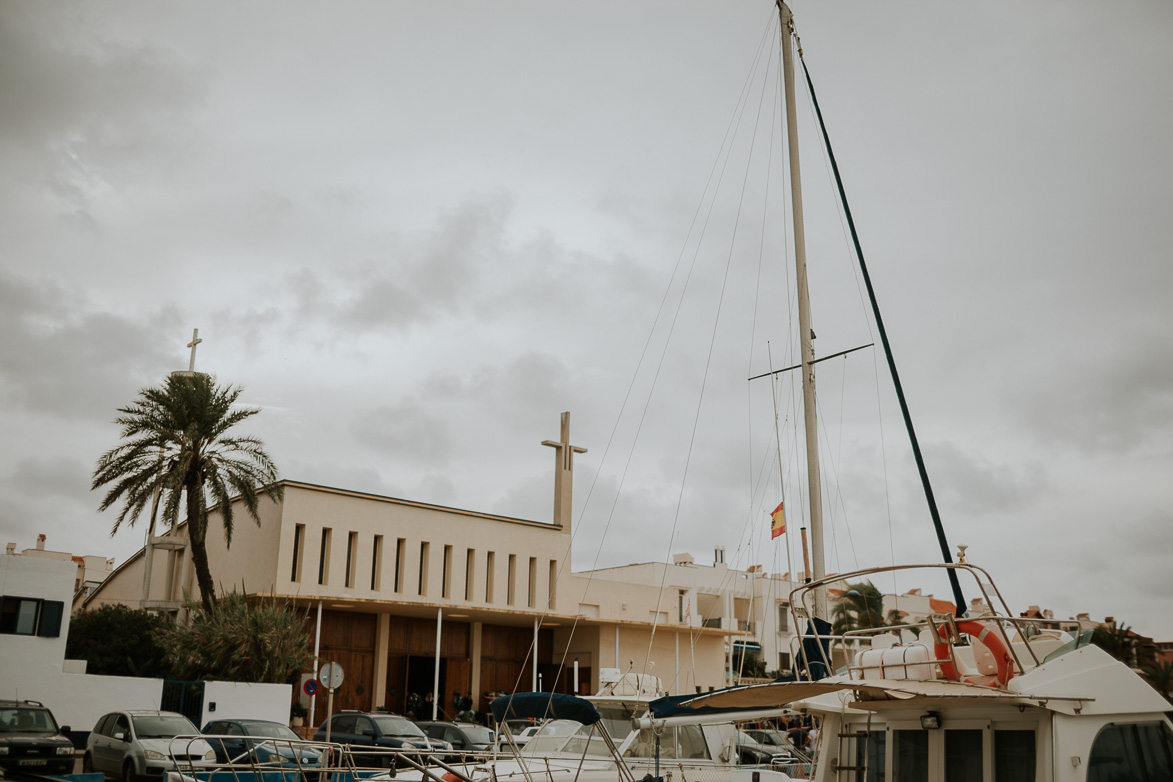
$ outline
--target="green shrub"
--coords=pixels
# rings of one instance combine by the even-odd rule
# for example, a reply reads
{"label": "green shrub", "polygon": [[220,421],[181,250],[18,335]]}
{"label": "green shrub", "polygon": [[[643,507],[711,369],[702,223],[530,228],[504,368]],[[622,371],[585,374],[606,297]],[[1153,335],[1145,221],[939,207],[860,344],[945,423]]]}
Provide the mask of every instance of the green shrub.
{"label": "green shrub", "polygon": [[250,600],[243,594],[232,592],[221,597],[210,611],[198,604],[191,604],[192,620],[190,624],[170,626],[159,635],[160,641],[176,677],[192,680],[216,680],[261,683],[294,683],[311,660],[304,613],[271,600]]}
{"label": "green shrub", "polygon": [[157,639],[158,632],[171,625],[169,618],[124,606],[107,604],[91,610],[79,610],[71,617],[66,648],[67,659],[87,660],[87,672],[93,674],[161,678],[167,678],[169,673],[164,651]]}

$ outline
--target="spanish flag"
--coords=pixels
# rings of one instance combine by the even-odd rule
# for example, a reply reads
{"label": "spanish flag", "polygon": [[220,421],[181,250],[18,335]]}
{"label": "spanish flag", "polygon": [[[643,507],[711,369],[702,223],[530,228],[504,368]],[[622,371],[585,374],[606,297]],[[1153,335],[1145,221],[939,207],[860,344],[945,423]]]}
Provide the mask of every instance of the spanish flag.
{"label": "spanish flag", "polygon": [[773,520],[771,531],[771,539],[775,538],[785,533],[786,527],[784,511],[783,507],[784,503],[780,502],[778,506],[770,514]]}

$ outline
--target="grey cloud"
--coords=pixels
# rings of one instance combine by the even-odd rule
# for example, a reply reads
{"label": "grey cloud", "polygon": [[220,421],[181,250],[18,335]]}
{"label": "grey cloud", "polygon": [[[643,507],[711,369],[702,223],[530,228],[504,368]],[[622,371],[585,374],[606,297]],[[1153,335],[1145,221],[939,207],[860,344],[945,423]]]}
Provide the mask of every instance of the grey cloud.
{"label": "grey cloud", "polygon": [[445,465],[452,454],[453,443],[445,422],[419,403],[411,400],[405,400],[393,405],[359,410],[352,414],[350,424],[352,434],[357,441],[369,445],[392,464],[401,460],[414,466],[420,464]]}
{"label": "grey cloud", "polygon": [[0,476],[0,532],[6,541],[17,542],[19,548],[32,547],[35,541],[29,538],[39,532],[49,535],[50,548],[69,551],[73,540],[78,536],[78,522],[93,524],[99,530],[105,530],[106,519],[94,518],[93,512],[99,500],[89,492],[89,466],[72,457],[31,458],[19,460],[8,475]]}
{"label": "grey cloud", "polygon": [[337,461],[324,462],[293,459],[282,465],[282,478],[289,480],[386,496],[403,496],[401,486],[387,482],[378,470],[366,465]]}
{"label": "grey cloud", "polygon": [[89,502],[91,495],[88,489],[90,478],[91,466],[67,455],[46,458],[30,458],[20,460],[16,465],[8,489],[9,493],[25,495],[32,497],[49,496],[85,502]]}
{"label": "grey cloud", "polygon": [[167,352],[155,336],[161,329],[173,327],[173,312],[153,313],[146,322],[136,322],[105,312],[84,313],[85,301],[65,288],[0,273],[0,329],[6,336],[0,343],[0,394],[21,408],[67,417],[74,416],[113,418],[117,407],[127,402],[137,388],[155,382],[169,364]]}
{"label": "grey cloud", "polygon": [[953,442],[937,442],[926,447],[926,461],[930,466],[935,491],[940,493],[942,504],[948,503],[963,511],[967,516],[1026,509],[1049,489],[1045,472],[1040,464],[1013,465],[993,463],[981,454],[966,452]]}
{"label": "grey cloud", "polygon": [[192,104],[201,92],[197,79],[166,52],[144,45],[119,42],[105,30],[84,21],[85,8],[9,3],[0,14],[0,115],[5,118],[0,144],[0,159],[14,181],[45,181],[66,218],[92,231],[97,227],[89,209],[93,195],[121,187],[145,171],[172,160],[185,134],[175,115]]}
{"label": "grey cloud", "polygon": [[1051,446],[1071,446],[1086,452],[1108,450],[1118,453],[1130,451],[1167,434],[1173,411],[1173,342],[1167,334],[1148,333],[1137,336],[1122,335],[1111,350],[1084,357],[1056,362],[1045,382],[1027,392],[1015,405],[1022,425]]}

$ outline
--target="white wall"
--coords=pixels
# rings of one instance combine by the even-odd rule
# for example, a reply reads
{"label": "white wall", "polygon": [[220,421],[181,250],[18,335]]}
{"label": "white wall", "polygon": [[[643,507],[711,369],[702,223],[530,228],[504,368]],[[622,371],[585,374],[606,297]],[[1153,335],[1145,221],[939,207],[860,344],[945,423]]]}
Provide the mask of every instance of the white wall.
{"label": "white wall", "polygon": [[41,701],[50,708],[59,723],[79,732],[89,732],[101,716],[115,709],[159,709],[163,683],[160,679],[80,674],[62,674],[58,672],[53,676],[39,677],[35,682],[36,694],[26,693],[22,687],[22,696]]}
{"label": "white wall", "polygon": [[[290,707],[292,702],[292,686],[287,684],[256,684],[210,681],[205,683],[203,716],[199,727],[216,718],[222,719],[241,718],[268,720],[288,724]],[[215,711],[210,710],[215,703]]]}
{"label": "white wall", "polygon": [[[69,620],[69,610],[77,567],[72,561],[4,554],[0,556],[0,595],[63,601],[64,607],[59,638],[0,634],[0,659],[5,667],[5,673],[0,682],[0,697],[15,697],[11,693],[27,679],[26,672],[30,675],[37,671],[60,671],[65,649]],[[21,697],[37,698],[33,695],[21,692]],[[20,671],[19,675],[12,675],[13,670]]]}
{"label": "white wall", "polygon": [[[70,560],[60,561],[46,558],[3,555],[0,559],[0,590],[6,595],[64,601],[66,607],[59,639],[0,634],[0,662],[5,667],[0,679],[0,698],[39,700],[50,708],[59,723],[79,732],[89,732],[102,715],[116,709],[160,709],[164,681],[160,679],[113,676],[63,672],[70,605],[77,565]],[[291,685],[209,682],[205,684],[204,717],[196,727],[201,727],[211,716],[267,719],[287,724],[292,694]],[[215,713],[208,711],[211,701],[217,704]],[[72,670],[78,667],[75,661],[70,661]]]}

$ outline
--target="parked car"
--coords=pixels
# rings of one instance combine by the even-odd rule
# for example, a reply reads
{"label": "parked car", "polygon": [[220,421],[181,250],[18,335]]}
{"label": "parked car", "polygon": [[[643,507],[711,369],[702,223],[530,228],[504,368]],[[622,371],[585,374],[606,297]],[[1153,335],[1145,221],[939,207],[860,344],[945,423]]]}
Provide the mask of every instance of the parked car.
{"label": "parked car", "polygon": [[323,749],[306,745],[301,737],[286,725],[272,721],[249,719],[218,719],[207,723],[202,731],[215,753],[217,763],[273,765],[294,768],[321,768]]}
{"label": "parked car", "polygon": [[747,731],[739,730],[737,734],[737,745],[739,757],[739,762],[743,765],[767,765],[773,763],[790,763],[798,760],[786,749],[776,745],[763,743],[754,740]]}
{"label": "parked car", "polygon": [[417,725],[429,738],[443,740],[450,744],[455,753],[470,753],[487,752],[492,751],[495,739],[493,731],[485,727],[469,723],[451,722],[418,722]]}
{"label": "parked car", "polygon": [[[509,725],[509,729],[512,735],[513,742],[519,750],[534,736],[539,732],[542,726],[527,723],[527,726],[518,731],[513,725]],[[498,736],[498,745],[500,750],[505,751],[511,749],[509,740],[502,731]]]}
{"label": "parked car", "polygon": [[760,744],[775,747],[777,752],[781,752],[793,754],[796,748],[782,731],[776,729],[764,728],[757,729],[747,729],[742,731],[754,741]]}
{"label": "parked car", "polygon": [[64,735],[70,727],[59,727],[51,711],[40,702],[27,700],[0,700],[0,771],[11,772],[22,771],[39,774],[57,775],[73,773],[75,752],[72,742]]}
{"label": "parked car", "polygon": [[396,755],[388,750],[422,755],[430,752],[449,751],[453,748],[447,741],[431,739],[411,721],[399,715],[379,712],[371,713],[342,711],[333,715],[329,722],[321,725],[315,733],[314,741],[327,741],[327,724],[329,724],[329,741],[334,743],[376,747],[385,751],[367,754],[354,753],[356,765],[388,768],[396,765]]}
{"label": "parked car", "polygon": [[99,772],[131,782],[143,779],[160,780],[165,771],[215,762],[215,753],[210,744],[200,737],[198,729],[182,714],[165,711],[114,711],[100,718],[89,735],[83,762],[84,772]]}

